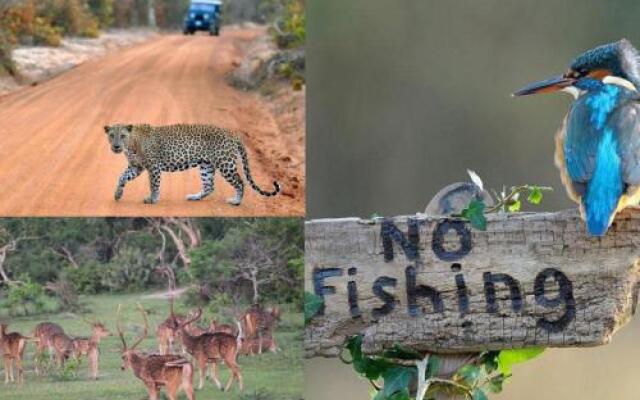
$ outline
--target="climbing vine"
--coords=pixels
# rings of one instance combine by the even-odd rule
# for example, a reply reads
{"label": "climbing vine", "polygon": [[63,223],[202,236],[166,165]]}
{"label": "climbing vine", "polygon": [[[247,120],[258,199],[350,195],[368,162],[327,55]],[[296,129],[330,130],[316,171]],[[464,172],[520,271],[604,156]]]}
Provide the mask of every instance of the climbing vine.
{"label": "climbing vine", "polygon": [[[380,355],[365,355],[362,350],[362,335],[349,337],[340,358],[343,362],[351,365],[358,374],[371,382],[373,389],[372,400],[431,400],[436,394],[461,395],[470,400],[487,400],[489,393],[501,393],[504,384],[512,375],[511,367],[515,364],[527,361],[541,354],[544,348],[530,348],[483,352],[466,364],[460,367],[452,377],[440,377],[441,356],[433,354],[423,354],[398,345]],[[344,354],[348,352],[348,359]]]}

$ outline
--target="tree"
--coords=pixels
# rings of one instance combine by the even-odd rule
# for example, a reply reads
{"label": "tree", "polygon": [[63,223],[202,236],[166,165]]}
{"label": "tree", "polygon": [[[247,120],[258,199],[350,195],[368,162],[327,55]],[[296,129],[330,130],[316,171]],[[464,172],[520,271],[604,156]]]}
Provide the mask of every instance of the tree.
{"label": "tree", "polygon": [[293,301],[302,295],[298,291],[303,269],[301,260],[303,256],[302,222],[297,219],[243,219],[236,222],[220,240],[205,243],[200,247],[190,253],[192,261],[191,273],[195,281],[215,288],[221,293],[243,294],[251,303],[257,303],[265,300],[263,294],[268,289],[270,300]]}

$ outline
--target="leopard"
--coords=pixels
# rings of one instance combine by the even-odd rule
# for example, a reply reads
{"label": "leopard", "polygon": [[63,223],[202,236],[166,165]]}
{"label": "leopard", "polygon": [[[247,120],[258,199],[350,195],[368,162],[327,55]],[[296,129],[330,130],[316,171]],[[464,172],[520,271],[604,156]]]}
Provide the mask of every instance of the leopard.
{"label": "leopard", "polygon": [[124,153],[128,161],[127,167],[118,179],[114,197],[117,202],[122,198],[126,184],[141,175],[143,171],[148,171],[150,187],[150,195],[144,199],[144,204],[155,204],[160,200],[161,172],[176,172],[198,167],[200,171],[201,188],[200,192],[185,196],[188,201],[199,201],[214,193],[214,175],[217,170],[223,177],[235,190],[235,196],[226,200],[231,205],[240,207],[244,194],[245,184],[239,171],[237,161],[239,156],[242,162],[245,176],[251,187],[262,196],[271,197],[280,194],[281,187],[277,180],[273,182],[274,189],[270,191],[263,190],[254,181],[251,174],[247,152],[239,133],[218,126],[198,124],[178,124],[162,126],[154,126],[147,124],[115,124],[103,126],[112,151],[116,154]]}

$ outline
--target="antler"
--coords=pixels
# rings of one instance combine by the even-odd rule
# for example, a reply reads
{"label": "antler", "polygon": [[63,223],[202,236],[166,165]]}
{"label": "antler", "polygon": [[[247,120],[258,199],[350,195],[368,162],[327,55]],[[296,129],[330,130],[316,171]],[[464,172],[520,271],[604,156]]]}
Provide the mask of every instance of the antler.
{"label": "antler", "polygon": [[202,315],[202,308],[198,308],[197,313],[196,311],[195,317],[191,318],[179,325],[180,328],[182,328],[200,319]]}
{"label": "antler", "polygon": [[148,331],[148,324],[147,315],[144,309],[140,303],[137,303],[140,311],[143,317],[144,323],[144,329],[142,334],[138,339],[131,347],[130,349],[133,350],[147,337]]}
{"label": "antler", "polygon": [[118,307],[117,311],[116,326],[119,336],[123,344],[123,351],[127,351],[127,346],[125,338],[123,332],[121,328],[120,321],[121,308],[121,304],[119,304]]}

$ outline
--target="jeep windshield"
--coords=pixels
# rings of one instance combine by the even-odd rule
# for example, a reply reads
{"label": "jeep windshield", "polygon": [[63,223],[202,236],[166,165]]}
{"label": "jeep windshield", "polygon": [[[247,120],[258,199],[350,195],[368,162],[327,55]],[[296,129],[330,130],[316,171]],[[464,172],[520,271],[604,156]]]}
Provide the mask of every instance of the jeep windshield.
{"label": "jeep windshield", "polygon": [[191,12],[214,13],[216,9],[216,6],[212,4],[205,4],[193,3],[190,7],[190,12]]}

